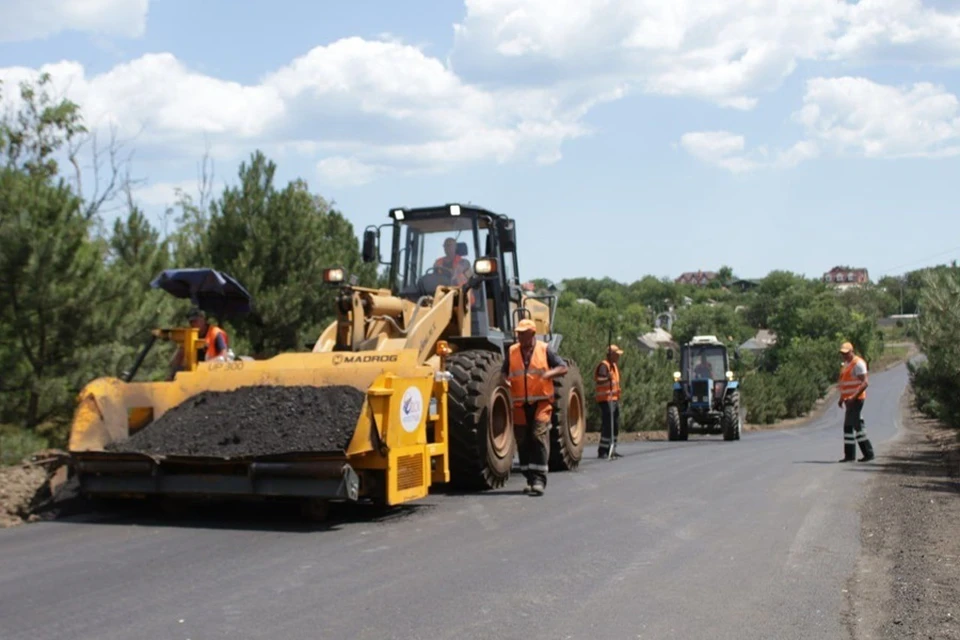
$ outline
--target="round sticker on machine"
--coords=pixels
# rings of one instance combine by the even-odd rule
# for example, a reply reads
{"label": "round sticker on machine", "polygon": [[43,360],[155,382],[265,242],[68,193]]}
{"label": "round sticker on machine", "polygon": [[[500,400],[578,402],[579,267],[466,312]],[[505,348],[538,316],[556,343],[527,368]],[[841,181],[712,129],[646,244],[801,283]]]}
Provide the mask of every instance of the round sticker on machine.
{"label": "round sticker on machine", "polygon": [[402,396],[400,410],[400,418],[401,424],[404,430],[410,433],[414,432],[420,424],[423,413],[423,398],[421,393],[417,387],[409,387]]}

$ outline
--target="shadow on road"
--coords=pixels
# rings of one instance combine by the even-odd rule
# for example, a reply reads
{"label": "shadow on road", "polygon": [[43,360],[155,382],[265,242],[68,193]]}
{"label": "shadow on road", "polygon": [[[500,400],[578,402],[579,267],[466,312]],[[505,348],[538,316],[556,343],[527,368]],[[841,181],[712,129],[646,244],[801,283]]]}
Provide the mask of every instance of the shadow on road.
{"label": "shadow on road", "polygon": [[859,472],[879,473],[883,472],[892,473],[911,478],[917,481],[903,486],[935,492],[955,494],[960,493],[960,479],[946,477],[944,471],[944,458],[940,452],[933,450],[913,451],[909,456],[895,454],[880,456],[874,461],[868,465],[859,465],[852,469]]}
{"label": "shadow on road", "polygon": [[324,515],[304,510],[302,501],[257,501],[215,500],[201,501],[158,499],[126,500],[92,500],[76,497],[57,506],[56,512],[47,513],[43,519],[51,523],[160,527],[251,531],[270,531],[294,533],[310,533],[335,530],[351,524],[384,524],[406,519],[430,511],[435,505],[424,503],[391,507],[354,503],[331,503]]}

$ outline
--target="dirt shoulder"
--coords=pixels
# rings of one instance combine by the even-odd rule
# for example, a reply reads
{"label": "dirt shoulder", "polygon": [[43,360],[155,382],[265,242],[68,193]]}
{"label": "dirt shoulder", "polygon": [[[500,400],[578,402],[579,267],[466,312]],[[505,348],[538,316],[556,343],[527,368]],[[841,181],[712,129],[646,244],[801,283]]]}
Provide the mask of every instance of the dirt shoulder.
{"label": "dirt shoulder", "polygon": [[847,625],[854,639],[921,638],[960,639],[960,456],[960,439],[957,431],[920,416],[912,407],[913,394],[908,389],[901,402],[902,434],[885,455],[880,455],[870,467],[875,471],[860,510],[862,552],[847,588]]}

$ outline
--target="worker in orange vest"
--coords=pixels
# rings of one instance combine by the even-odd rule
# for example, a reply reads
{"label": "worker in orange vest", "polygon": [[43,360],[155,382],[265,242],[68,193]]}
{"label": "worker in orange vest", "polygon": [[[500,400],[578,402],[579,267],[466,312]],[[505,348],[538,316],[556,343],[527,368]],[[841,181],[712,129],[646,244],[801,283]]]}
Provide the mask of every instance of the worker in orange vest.
{"label": "worker in orange vest", "polygon": [[549,446],[549,437],[554,399],[554,379],[567,373],[567,364],[547,344],[537,339],[535,323],[529,319],[522,319],[514,330],[519,340],[510,347],[502,369],[503,377],[509,386],[514,406],[513,416],[521,470],[528,481],[523,492],[539,496],[544,493],[547,481]]}
{"label": "worker in orange vest", "polygon": [[623,352],[617,345],[611,344],[608,348],[607,357],[597,365],[594,372],[595,392],[595,399],[599,406],[602,418],[600,441],[598,449],[598,457],[609,459],[619,458],[616,448],[620,424],[620,407],[621,391],[619,363],[619,359]]}
{"label": "worker in orange vest", "polygon": [[[203,355],[199,360],[204,361],[210,361],[218,357],[227,355],[229,350],[229,338],[227,333],[218,326],[209,324],[205,314],[201,309],[194,307],[188,312],[187,317],[191,326],[198,329],[199,336],[204,342]],[[171,361],[168,380],[172,380],[180,369],[182,365],[183,357],[182,347],[180,346]]]}
{"label": "worker in orange vest", "polygon": [[865,433],[862,411],[868,385],[868,372],[866,363],[863,358],[855,354],[853,346],[850,342],[845,342],[839,349],[845,363],[841,371],[839,381],[839,407],[846,407],[844,422],[844,458],[838,462],[851,462],[855,460],[856,449],[858,444],[863,456],[861,462],[873,460],[874,454],[871,442]]}

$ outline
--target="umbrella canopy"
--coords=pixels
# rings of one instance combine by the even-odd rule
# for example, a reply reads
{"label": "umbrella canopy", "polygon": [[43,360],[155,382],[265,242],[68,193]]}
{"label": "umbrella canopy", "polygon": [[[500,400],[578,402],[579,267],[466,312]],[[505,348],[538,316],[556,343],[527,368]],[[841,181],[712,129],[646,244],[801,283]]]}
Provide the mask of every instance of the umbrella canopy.
{"label": "umbrella canopy", "polygon": [[151,282],[152,288],[159,288],[179,298],[189,299],[202,310],[218,315],[226,315],[250,312],[252,296],[238,281],[229,275],[209,268],[198,269],[169,269],[164,271]]}

